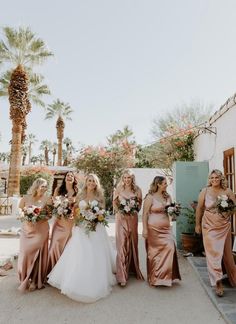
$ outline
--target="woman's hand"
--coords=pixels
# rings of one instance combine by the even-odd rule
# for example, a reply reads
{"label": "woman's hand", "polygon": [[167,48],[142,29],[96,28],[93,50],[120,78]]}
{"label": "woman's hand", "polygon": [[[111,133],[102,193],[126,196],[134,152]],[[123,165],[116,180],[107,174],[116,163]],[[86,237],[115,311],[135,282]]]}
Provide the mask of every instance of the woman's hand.
{"label": "woman's hand", "polygon": [[143,238],[147,239],[148,235],[148,233],[147,229],[143,229],[142,234]]}
{"label": "woman's hand", "polygon": [[198,223],[195,227],[195,231],[197,234],[201,234],[202,229],[201,231],[201,225],[199,224]]}

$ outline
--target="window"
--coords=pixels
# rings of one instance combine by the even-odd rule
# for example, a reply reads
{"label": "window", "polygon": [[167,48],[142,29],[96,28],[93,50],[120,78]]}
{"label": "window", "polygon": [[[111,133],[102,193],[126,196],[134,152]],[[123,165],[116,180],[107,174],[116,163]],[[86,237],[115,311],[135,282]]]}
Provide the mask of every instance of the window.
{"label": "window", "polygon": [[232,148],[225,151],[224,152],[224,173],[228,183],[228,187],[234,192],[235,192],[235,163],[234,152],[234,148]]}

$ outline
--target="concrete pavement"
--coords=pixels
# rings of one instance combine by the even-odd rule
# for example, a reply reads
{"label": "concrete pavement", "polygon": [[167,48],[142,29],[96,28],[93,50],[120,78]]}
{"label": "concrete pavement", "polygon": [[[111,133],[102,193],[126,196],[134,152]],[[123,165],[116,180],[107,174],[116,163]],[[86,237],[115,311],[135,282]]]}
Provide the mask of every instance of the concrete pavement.
{"label": "concrete pavement", "polygon": [[[127,287],[123,288],[115,286],[111,294],[106,298],[92,304],[84,304],[73,301],[65,296],[61,295],[58,290],[49,286],[42,290],[29,293],[21,294],[17,289],[19,283],[15,269],[8,271],[8,276],[4,277],[0,277],[0,323],[15,324],[21,323],[36,324],[45,322],[49,323],[66,324],[80,323],[87,324],[101,324],[105,323],[124,324],[165,324],[182,323],[193,324],[197,323],[206,324],[226,323],[221,315],[211,302],[188,261],[183,256],[179,255],[180,268],[182,277],[182,282],[170,288],[166,287],[150,288],[146,281],[142,282],[138,281],[134,278],[130,278]],[[143,239],[140,234],[139,247],[141,269],[144,275],[146,274],[145,267],[145,251]],[[110,223],[109,234],[114,243],[114,223]],[[4,246],[11,246],[12,238],[6,238],[3,240],[9,240],[7,245],[6,241]],[[0,254],[2,250],[2,238],[0,238]],[[141,223],[138,230],[141,234]],[[2,225],[1,217],[0,219],[0,229]],[[3,222],[6,226],[6,219]],[[11,224],[14,224],[11,219]]]}

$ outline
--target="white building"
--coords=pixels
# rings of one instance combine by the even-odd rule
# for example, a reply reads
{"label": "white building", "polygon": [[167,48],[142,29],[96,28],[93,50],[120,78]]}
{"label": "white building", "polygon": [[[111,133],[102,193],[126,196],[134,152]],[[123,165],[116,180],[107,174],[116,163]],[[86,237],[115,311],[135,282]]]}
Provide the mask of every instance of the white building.
{"label": "white building", "polygon": [[236,94],[235,94],[228,99],[224,105],[219,108],[209,120],[204,127],[199,129],[199,134],[194,141],[195,161],[209,161],[209,170],[218,169],[222,171],[227,178],[229,187],[236,193],[235,180],[235,158],[236,136]]}

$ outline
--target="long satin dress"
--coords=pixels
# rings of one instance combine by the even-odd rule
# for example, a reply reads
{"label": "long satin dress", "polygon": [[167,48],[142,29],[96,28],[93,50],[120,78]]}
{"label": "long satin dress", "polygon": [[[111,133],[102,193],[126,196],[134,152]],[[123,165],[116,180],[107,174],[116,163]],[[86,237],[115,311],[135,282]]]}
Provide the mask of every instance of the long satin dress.
{"label": "long satin dress", "polygon": [[67,243],[71,237],[72,233],[72,228],[74,224],[74,220],[72,219],[66,219],[62,217],[63,218],[56,218],[53,225],[52,229],[51,238],[48,255],[48,259],[47,272],[49,274],[58,261],[61,255],[62,254]]}
{"label": "long satin dress", "polygon": [[[133,215],[129,214],[124,215],[118,211],[116,214],[116,246],[117,250],[116,265],[116,278],[118,283],[126,283],[128,279],[130,273],[135,274],[136,278],[143,280],[143,276],[139,268],[138,243],[138,213]],[[127,198],[120,195],[121,196],[113,198],[121,200]]]}
{"label": "long satin dress", "polygon": [[206,191],[205,200],[205,209],[202,220],[202,227],[203,241],[206,255],[207,265],[211,286],[216,286],[217,281],[221,280],[223,275],[222,264],[223,264],[229,280],[230,284],[234,287],[236,286],[236,266],[233,257],[232,253],[231,232],[231,227],[230,216],[224,216],[218,213],[215,207],[216,199],[213,197]]}
{"label": "long satin dress", "polygon": [[[177,256],[176,247],[171,228],[169,219],[166,213],[150,213],[148,219],[148,236],[146,240],[147,264],[147,276],[149,284],[153,286],[157,286],[161,285],[166,286],[171,286],[174,280],[181,280]],[[153,197],[152,207],[157,208],[163,207],[163,203],[159,201]]]}
{"label": "long satin dress", "polygon": [[[47,220],[41,220],[38,222],[33,224],[29,222],[23,222],[21,230],[20,240],[20,244],[18,262],[18,273],[20,281],[20,285],[18,289],[21,291],[25,291],[29,287],[30,281],[34,278],[34,282],[37,288],[41,289],[46,279],[48,248],[49,225]],[[44,207],[46,201],[39,201],[38,204],[33,203],[39,207]],[[26,207],[32,205],[32,204],[28,198],[26,201]]]}

